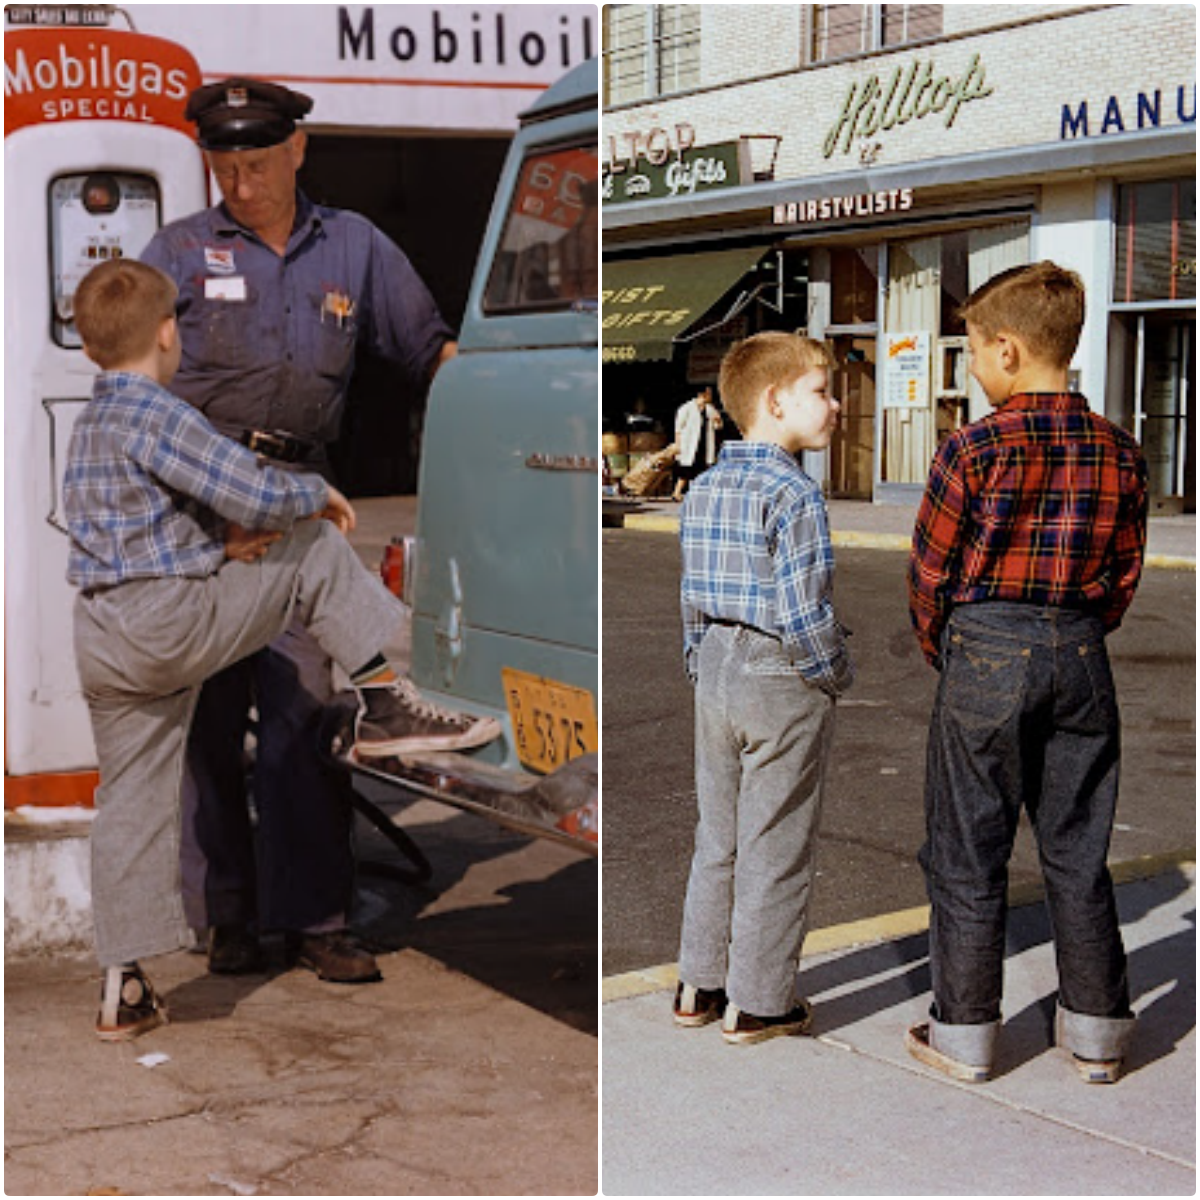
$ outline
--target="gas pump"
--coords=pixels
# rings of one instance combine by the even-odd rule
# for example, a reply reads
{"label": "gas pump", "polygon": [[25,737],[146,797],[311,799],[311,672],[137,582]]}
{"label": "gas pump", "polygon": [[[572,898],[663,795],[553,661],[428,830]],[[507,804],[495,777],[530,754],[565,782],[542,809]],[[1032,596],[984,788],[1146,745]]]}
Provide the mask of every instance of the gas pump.
{"label": "gas pump", "polygon": [[[90,396],[95,369],[85,356],[73,322],[73,293],[85,273],[104,259],[138,256],[158,227],[206,205],[206,172],[183,115],[187,94],[202,81],[191,54],[173,43],[122,29],[60,26],[16,29],[5,33],[5,441],[5,806],[90,804],[96,780],[91,729],[74,662],[72,630],[74,591],[65,581],[68,546],[61,507],[61,482],[71,427]],[[28,20],[110,17],[121,11],[97,6],[84,9],[28,8]]]}

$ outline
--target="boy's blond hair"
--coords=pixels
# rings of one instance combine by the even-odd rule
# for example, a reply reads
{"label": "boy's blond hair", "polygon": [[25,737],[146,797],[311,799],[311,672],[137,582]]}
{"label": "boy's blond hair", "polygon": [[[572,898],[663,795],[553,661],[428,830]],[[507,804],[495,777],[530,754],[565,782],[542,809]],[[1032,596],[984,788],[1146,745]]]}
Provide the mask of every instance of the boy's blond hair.
{"label": "boy's blond hair", "polygon": [[1085,318],[1085,288],[1079,275],[1050,261],[1044,261],[1010,269],[995,276],[970,295],[959,311],[959,317],[976,327],[989,342],[1003,331],[1018,336],[1036,357],[1056,367],[1067,367],[1076,349]]}
{"label": "boy's blond hair", "polygon": [[74,321],[88,356],[103,369],[115,369],[143,358],[154,346],[162,321],[174,317],[177,288],[173,281],[158,269],[134,260],[114,259],[100,264],[87,274],[76,290],[74,298]]}
{"label": "boy's blond hair", "polygon": [[743,435],[758,417],[760,400],[765,390],[771,386],[786,388],[812,369],[831,367],[832,355],[824,343],[796,334],[779,331],[765,331],[735,343],[722,360],[719,373],[718,386],[723,406]]}

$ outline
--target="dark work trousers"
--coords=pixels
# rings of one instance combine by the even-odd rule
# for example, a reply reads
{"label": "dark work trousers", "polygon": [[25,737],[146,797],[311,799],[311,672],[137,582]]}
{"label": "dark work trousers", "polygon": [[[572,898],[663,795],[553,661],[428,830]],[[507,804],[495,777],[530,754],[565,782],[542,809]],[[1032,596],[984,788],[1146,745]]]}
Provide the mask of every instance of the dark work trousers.
{"label": "dark work trousers", "polygon": [[935,1017],[946,1024],[980,1024],[1000,1019],[1009,862],[1021,808],[1027,811],[1036,839],[1055,944],[1060,1005],[1071,1013],[1124,1021],[1130,1017],[1125,955],[1106,861],[1118,792],[1119,716],[1101,619],[1083,612],[996,601],[955,607],[943,636],[942,672],[929,733],[926,790],[927,841],[920,853],[931,903],[930,955]]}
{"label": "dark work trousers", "polygon": [[[209,679],[202,689],[190,737],[184,795],[182,867],[185,910],[192,928],[229,924],[257,924],[260,930],[318,930],[341,927],[352,900],[353,871],[351,786],[348,775],[322,762],[318,750],[318,726],[324,705],[332,698],[331,662],[298,622],[267,649]],[[247,776],[246,735],[252,703],[258,710],[252,777]],[[248,792],[252,789],[257,829],[252,829]]]}

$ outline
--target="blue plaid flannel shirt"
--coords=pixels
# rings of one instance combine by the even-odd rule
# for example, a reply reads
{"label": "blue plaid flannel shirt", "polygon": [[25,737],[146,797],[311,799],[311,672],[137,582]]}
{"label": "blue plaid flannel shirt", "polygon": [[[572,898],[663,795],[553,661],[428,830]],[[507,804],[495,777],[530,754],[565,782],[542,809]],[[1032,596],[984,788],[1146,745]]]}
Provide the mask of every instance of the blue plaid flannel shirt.
{"label": "blue plaid flannel shirt", "polygon": [[115,585],[132,579],[210,576],[224,561],[224,537],[227,520],[255,530],[286,530],[297,520],[324,510],[328,494],[325,482],[317,475],[292,473],[264,464],[247,448],[219,434],[197,410],[142,374],[116,371],[100,373],[95,382],[93,397],[77,419],[71,437],[63,486],[64,506],[71,540],[67,580],[80,588]]}
{"label": "blue plaid flannel shirt", "polygon": [[779,638],[790,654],[797,671],[814,685],[837,696],[853,682],[853,669],[842,629],[832,608],[834,564],[825,504],[819,488],[787,451],[771,443],[734,442],[723,445],[717,463],[691,485],[681,515],[683,573],[681,590],[685,667],[694,683],[696,676],[696,654],[707,627],[715,619],[742,623]]}

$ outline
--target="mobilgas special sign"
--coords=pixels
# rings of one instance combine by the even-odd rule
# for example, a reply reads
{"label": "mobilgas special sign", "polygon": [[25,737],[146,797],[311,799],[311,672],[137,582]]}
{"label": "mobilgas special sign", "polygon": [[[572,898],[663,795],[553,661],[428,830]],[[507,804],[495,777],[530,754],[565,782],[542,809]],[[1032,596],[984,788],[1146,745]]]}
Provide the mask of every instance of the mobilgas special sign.
{"label": "mobilgas special sign", "polygon": [[85,120],[114,120],[174,127],[191,136],[192,126],[183,117],[187,96],[201,81],[198,65],[186,51],[160,38],[88,27],[73,28],[27,29],[6,32],[4,40],[5,80],[5,137],[28,125]]}

